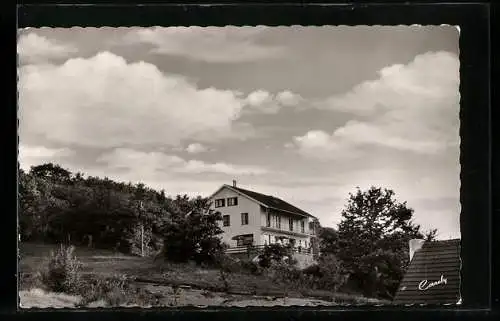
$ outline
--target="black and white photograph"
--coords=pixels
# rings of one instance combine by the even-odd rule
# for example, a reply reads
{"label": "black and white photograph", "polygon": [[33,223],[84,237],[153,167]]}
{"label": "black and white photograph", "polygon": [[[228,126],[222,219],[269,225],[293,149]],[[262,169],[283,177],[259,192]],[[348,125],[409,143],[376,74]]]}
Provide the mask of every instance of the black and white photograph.
{"label": "black and white photograph", "polygon": [[461,304],[460,211],[460,27],[451,25],[347,26],[314,26],[28,28],[18,29],[18,226],[18,283],[20,308],[113,308],[244,307],[442,304]]}

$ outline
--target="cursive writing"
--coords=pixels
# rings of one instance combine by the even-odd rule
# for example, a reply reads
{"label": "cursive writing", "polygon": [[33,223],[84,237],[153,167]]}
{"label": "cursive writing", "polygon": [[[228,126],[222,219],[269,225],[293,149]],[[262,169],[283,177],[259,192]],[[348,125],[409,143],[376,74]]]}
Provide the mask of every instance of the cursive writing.
{"label": "cursive writing", "polygon": [[427,280],[423,280],[419,283],[418,288],[420,290],[424,291],[441,284],[447,284],[447,280],[442,274],[440,280],[432,282],[430,282]]}

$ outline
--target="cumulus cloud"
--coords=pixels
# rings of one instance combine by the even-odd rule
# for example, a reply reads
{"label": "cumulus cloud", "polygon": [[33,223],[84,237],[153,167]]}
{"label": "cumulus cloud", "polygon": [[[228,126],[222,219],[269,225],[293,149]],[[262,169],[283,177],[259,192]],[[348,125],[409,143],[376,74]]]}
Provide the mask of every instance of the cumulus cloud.
{"label": "cumulus cloud", "polygon": [[59,43],[46,37],[40,36],[35,33],[26,33],[28,34],[23,34],[18,37],[17,50],[21,63],[25,62],[28,63],[38,63],[47,61],[54,58],[65,58],[72,54],[78,52],[78,49],[72,45]]}
{"label": "cumulus cloud", "polygon": [[105,163],[111,170],[116,169],[141,172],[143,177],[153,177],[157,172],[170,173],[198,174],[205,173],[215,173],[231,175],[259,175],[266,174],[268,171],[262,167],[230,164],[222,162],[210,163],[198,160],[187,160],[175,155],[171,155],[159,152],[143,152],[126,148],[118,148],[110,152],[102,155],[96,160],[100,163]]}
{"label": "cumulus cloud", "polygon": [[321,108],[352,113],[362,119],[349,121],[343,126],[330,133],[319,131],[311,131],[302,136],[294,137],[294,144],[303,155],[316,155],[320,151],[324,151],[323,156],[328,155],[335,156],[330,153],[345,147],[352,150],[363,145],[375,145],[399,150],[425,154],[434,154],[439,153],[451,147],[456,148],[458,144],[459,96],[459,58],[448,52],[430,52],[418,56],[407,65],[394,65],[380,70],[378,79],[361,83],[345,94],[335,96],[318,105]]}
{"label": "cumulus cloud", "polygon": [[267,28],[263,26],[255,27],[193,27],[159,27],[139,29],[129,32],[125,39],[127,43],[142,43],[149,44],[153,46],[152,52],[159,54],[179,56],[186,57],[195,60],[214,63],[238,63],[280,57],[283,53],[283,49],[277,46],[260,44],[256,39],[259,34]]}
{"label": "cumulus cloud", "polygon": [[199,143],[192,143],[187,146],[186,151],[189,153],[195,154],[196,153],[201,153],[209,150],[207,147]]}
{"label": "cumulus cloud", "polygon": [[[19,83],[20,129],[21,140],[27,141],[32,137],[44,136],[52,141],[99,147],[112,147],[129,144],[156,144],[177,145],[184,139],[208,140],[214,138],[243,138],[252,131],[248,124],[235,125],[234,121],[239,117],[244,104],[244,98],[237,92],[213,88],[199,89],[195,84],[180,76],[162,73],[156,66],[143,62],[128,63],[121,57],[109,52],[102,52],[88,59],[71,59],[59,66],[49,65],[30,65],[21,67]],[[234,136],[233,128],[239,134]]]}
{"label": "cumulus cloud", "polygon": [[249,113],[256,112],[267,114],[276,114],[283,107],[289,107],[297,105],[302,99],[299,95],[291,92],[287,90],[274,94],[264,90],[260,89],[249,93],[245,101],[248,108],[244,110]]}
{"label": "cumulus cloud", "polygon": [[459,94],[458,90],[459,82],[459,60],[456,55],[448,52],[429,52],[417,56],[408,65],[396,64],[380,70],[378,79],[361,83],[345,94],[334,96],[318,106],[323,108],[363,115],[372,115],[380,112],[397,111],[405,112],[410,111],[422,113],[436,108],[445,109],[455,108],[458,101]]}
{"label": "cumulus cloud", "polygon": [[20,144],[18,150],[18,158],[21,168],[28,170],[32,166],[39,165],[48,162],[60,162],[65,160],[70,156],[74,155],[74,151],[67,148],[48,148],[44,146],[31,146],[23,144]]}
{"label": "cumulus cloud", "polygon": [[276,95],[276,100],[281,104],[285,106],[294,106],[298,104],[303,100],[301,96],[290,91],[286,90],[281,92]]}

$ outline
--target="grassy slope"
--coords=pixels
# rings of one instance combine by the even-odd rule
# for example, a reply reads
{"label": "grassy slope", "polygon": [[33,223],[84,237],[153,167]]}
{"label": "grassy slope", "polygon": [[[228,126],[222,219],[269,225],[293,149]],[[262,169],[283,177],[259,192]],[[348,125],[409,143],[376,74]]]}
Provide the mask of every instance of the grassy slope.
{"label": "grassy slope", "polygon": [[[153,281],[159,284],[182,285],[188,285],[194,288],[206,289],[220,292],[224,285],[220,279],[219,271],[214,269],[204,269],[186,264],[177,264],[165,263],[162,259],[155,261],[151,258],[144,258],[125,255],[107,250],[89,249],[83,247],[75,249],[75,255],[83,264],[83,273],[106,275],[126,275],[130,277]],[[281,296],[286,291],[283,287],[270,281],[267,277],[251,275],[246,273],[233,273],[228,275],[231,293],[243,293]],[[28,243],[20,243],[20,253],[19,272],[23,275],[35,273],[41,268],[46,266],[47,258],[52,249],[56,249],[58,245],[48,245]],[[325,299],[334,299],[347,303],[360,303],[365,302],[372,303],[376,301],[361,298],[356,296],[326,291],[309,291],[304,295]],[[301,296],[301,294],[290,291],[289,296]]]}

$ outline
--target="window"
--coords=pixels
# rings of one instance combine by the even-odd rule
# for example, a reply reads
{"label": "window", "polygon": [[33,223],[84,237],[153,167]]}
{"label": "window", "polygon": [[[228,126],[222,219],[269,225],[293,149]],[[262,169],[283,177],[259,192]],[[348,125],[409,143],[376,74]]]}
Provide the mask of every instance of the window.
{"label": "window", "polygon": [[309,222],[309,234],[314,234],[314,226],[313,222]]}
{"label": "window", "polygon": [[239,235],[236,240],[237,240],[237,246],[248,246],[253,245],[254,241],[253,238],[253,234],[248,234],[244,235]]}
{"label": "window", "polygon": [[305,222],[303,221],[301,221],[301,233],[305,233]]}
{"label": "window", "polygon": [[237,206],[238,204],[238,198],[236,197],[231,197],[233,198],[228,198],[227,201],[227,205],[230,206]]}
{"label": "window", "polygon": [[224,227],[229,226],[230,226],[230,216],[228,215],[224,215],[223,218],[223,225]]}
{"label": "window", "polygon": [[289,230],[292,231],[293,231],[293,218],[289,218]]}
{"label": "window", "polygon": [[275,226],[277,229],[281,229],[281,220],[279,215],[276,215],[275,218]]}
{"label": "window", "polygon": [[270,227],[271,225],[271,214],[269,213],[267,213],[266,227]]}
{"label": "window", "polygon": [[248,213],[241,213],[241,224],[244,225],[248,225],[249,223],[248,217]]}
{"label": "window", "polygon": [[224,207],[225,205],[225,199],[216,199],[215,202],[215,206],[216,208],[220,207]]}

